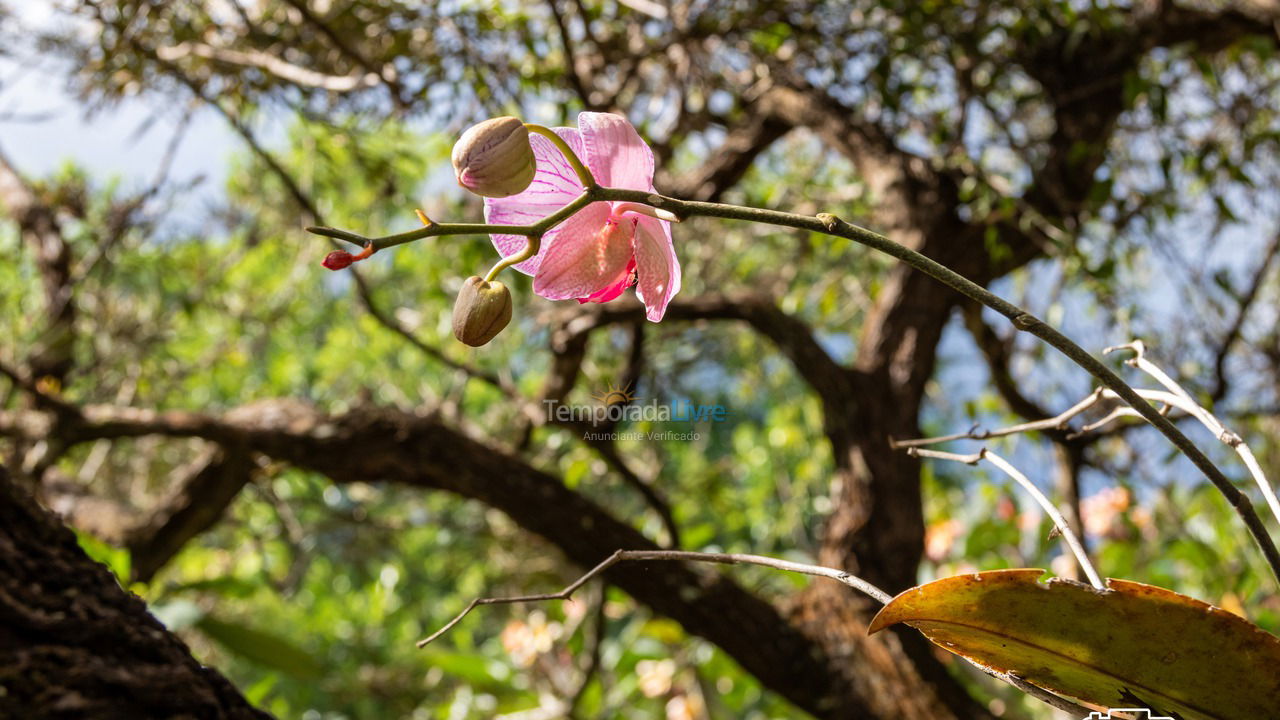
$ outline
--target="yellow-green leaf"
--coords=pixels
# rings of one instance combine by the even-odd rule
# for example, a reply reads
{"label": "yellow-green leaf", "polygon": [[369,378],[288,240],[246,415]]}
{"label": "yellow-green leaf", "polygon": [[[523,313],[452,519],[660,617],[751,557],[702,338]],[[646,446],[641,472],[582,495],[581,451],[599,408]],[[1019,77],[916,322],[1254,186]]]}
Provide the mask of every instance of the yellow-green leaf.
{"label": "yellow-green leaf", "polygon": [[1012,673],[1046,689],[1107,708],[1144,707],[1187,720],[1245,720],[1255,718],[1280,718],[1280,640],[1236,615],[1172,591],[1131,581],[1109,580],[1106,592],[1060,578],[1041,583],[1042,569],[997,570],[947,578],[904,591],[875,616],[868,631],[873,633],[900,622],[910,624],[942,648],[1000,671]]}

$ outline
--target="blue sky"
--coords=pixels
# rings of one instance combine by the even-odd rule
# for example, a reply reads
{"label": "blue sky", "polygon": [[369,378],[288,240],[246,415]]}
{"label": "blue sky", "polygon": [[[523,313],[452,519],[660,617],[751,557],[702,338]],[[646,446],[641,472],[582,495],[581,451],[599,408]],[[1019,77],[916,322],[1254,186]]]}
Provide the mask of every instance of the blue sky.
{"label": "blue sky", "polygon": [[[96,178],[120,177],[130,186],[142,186],[154,176],[180,118],[181,108],[163,107],[144,99],[130,100],[88,116],[67,85],[72,68],[65,61],[34,56],[28,48],[11,49],[18,60],[0,57],[0,149],[27,176],[44,176],[71,159]],[[227,157],[237,146],[233,133],[217,115],[206,109],[196,112],[175,160],[173,179],[184,180],[203,175],[205,180],[195,198],[219,196],[226,174]],[[30,27],[47,27],[56,21],[53,3],[29,0],[6,4],[21,24]],[[162,110],[150,127],[146,126],[158,110]],[[47,116],[35,121],[32,115]]]}
{"label": "blue sky", "polygon": [[[144,100],[129,100],[89,116],[68,89],[66,68],[50,60],[33,65],[22,65],[0,58],[0,149],[28,176],[45,175],[71,159],[98,178],[121,176],[129,185],[146,183],[155,173],[180,117],[180,113],[164,110],[149,127],[144,127],[157,111]],[[237,140],[221,119],[207,109],[196,112],[175,159],[173,178],[185,180],[202,174],[205,178],[201,194],[221,191],[228,156],[237,146]],[[29,116],[47,114],[46,118],[34,120]]]}

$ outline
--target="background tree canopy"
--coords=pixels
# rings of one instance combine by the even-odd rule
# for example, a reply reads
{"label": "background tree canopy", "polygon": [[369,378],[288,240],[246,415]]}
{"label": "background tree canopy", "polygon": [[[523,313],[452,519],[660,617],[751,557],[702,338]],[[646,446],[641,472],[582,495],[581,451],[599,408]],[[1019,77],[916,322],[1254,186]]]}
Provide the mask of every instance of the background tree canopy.
{"label": "background tree canopy", "polygon": [[[238,137],[221,187],[194,188],[168,152],[143,183],[89,173],[74,158],[43,177],[0,155],[0,456],[12,475],[78,532],[81,543],[254,705],[282,718],[795,717],[945,718],[1048,717],[1051,711],[938,652],[912,631],[865,636],[874,604],[837,584],[744,567],[730,572],[671,563],[619,565],[572,601],[481,609],[424,651],[413,646],[477,596],[555,591],[617,549],[665,547],[759,553],[845,568],[892,592],[955,572],[1019,566],[1075,572],[1038,510],[988,469],[923,463],[889,446],[896,439],[1052,417],[1093,389],[1085,373],[930,279],[841,239],[701,218],[674,228],[685,281],[662,324],[649,324],[632,296],[604,305],[545,302],[511,274],[517,318],[490,346],[470,351],[451,338],[448,313],[461,282],[496,259],[487,238],[437,238],[386,251],[342,274],[318,266],[330,245],[300,229],[319,222],[376,235],[415,227],[414,207],[439,220],[478,220],[481,204],[454,186],[447,160],[453,138],[472,121],[506,113],[549,125],[572,124],[580,109],[625,113],[658,153],[658,188],[669,195],[839,216],[876,229],[1021,303],[1093,351],[1139,337],[1275,469],[1280,353],[1276,327],[1278,6],[1272,2],[689,2],[674,0],[414,3],[391,0],[60,0],[47,15],[0,0],[0,55],[12,80],[32,63],[60,75],[95,119],[141,104],[173,137],[149,130],[137,142],[180,148],[191,119],[215,117]],[[1272,632],[1280,628],[1280,600],[1258,552],[1222,498],[1155,432],[1131,420],[1089,433],[1054,431],[1001,441],[999,446],[1069,510],[1106,575],[1159,584],[1239,612]],[[724,405],[724,423],[630,423],[604,428],[547,419],[546,403],[588,405],[609,389],[630,388],[639,401]],[[1185,418],[1178,420],[1244,490],[1256,493],[1230,451]],[[597,438],[590,431],[696,433],[696,439]],[[9,127],[40,119],[0,106],[0,153]],[[60,668],[58,661],[33,653],[30,667]]]}

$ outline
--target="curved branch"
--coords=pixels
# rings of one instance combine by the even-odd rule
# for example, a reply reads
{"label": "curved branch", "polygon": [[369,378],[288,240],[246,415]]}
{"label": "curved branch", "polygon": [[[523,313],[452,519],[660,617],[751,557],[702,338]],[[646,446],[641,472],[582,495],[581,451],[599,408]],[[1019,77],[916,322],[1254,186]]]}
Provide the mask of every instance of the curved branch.
{"label": "curved branch", "polygon": [[1247,496],[1240,492],[1213,462],[1165,416],[1111,370],[1065,335],[1030,313],[926,256],[874,232],[846,222],[830,214],[805,216],[777,211],[722,204],[679,200],[638,191],[603,188],[599,196],[611,200],[642,202],[673,212],[680,217],[707,216],[769,224],[823,233],[852,240],[895,258],[966,297],[977,301],[1003,315],[1019,330],[1035,335],[1092,375],[1105,387],[1117,395],[1168,438],[1214,485],[1240,516],[1262,552],[1275,577],[1280,581],[1280,552],[1263,525]]}
{"label": "curved branch", "polygon": [[[297,401],[266,401],[234,410],[220,416],[180,411],[161,412],[109,406],[86,407],[78,422],[66,426],[69,442],[148,435],[192,437],[233,444],[344,483],[380,479],[409,486],[445,490],[501,510],[527,530],[548,539],[579,567],[593,567],[618,548],[656,551],[662,548],[555,478],[506,453],[476,441],[436,421],[396,411],[364,409],[329,417]],[[761,682],[808,711],[824,717],[828,702],[859,715],[870,714],[856,690],[845,687],[819,644],[790,625],[774,607],[722,576],[667,564],[648,566],[617,566],[605,573],[605,579],[655,610],[681,623],[688,631],[716,643]],[[0,436],[48,430],[34,411],[0,411]]]}
{"label": "curved branch", "polygon": [[173,488],[144,521],[126,532],[123,545],[130,551],[132,579],[146,583],[193,538],[214,526],[244,486],[249,483],[255,465],[247,453],[211,447],[180,473]]}

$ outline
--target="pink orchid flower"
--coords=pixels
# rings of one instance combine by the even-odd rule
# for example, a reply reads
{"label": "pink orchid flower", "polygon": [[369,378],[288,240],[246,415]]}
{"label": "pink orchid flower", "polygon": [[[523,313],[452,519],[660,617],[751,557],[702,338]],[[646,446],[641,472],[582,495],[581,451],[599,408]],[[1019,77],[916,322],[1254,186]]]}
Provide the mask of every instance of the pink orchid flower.
{"label": "pink orchid flower", "polygon": [[[681,285],[681,269],[674,250],[669,222],[651,216],[652,209],[635,203],[595,201],[544,235],[539,253],[514,267],[532,276],[534,293],[552,300],[577,299],[581,302],[606,302],[619,296],[634,283],[649,320],[657,323]],[[627,119],[615,114],[584,112],[578,115],[578,128],[557,128],[553,130],[570,146],[602,186],[653,192],[654,154]],[[583,189],[575,171],[550,140],[536,134],[530,137],[537,165],[536,176],[525,191],[505,198],[485,198],[485,221],[494,224],[531,224],[553,213],[578,197]],[[493,244],[504,257],[518,253],[526,246],[525,236],[494,233]]]}

